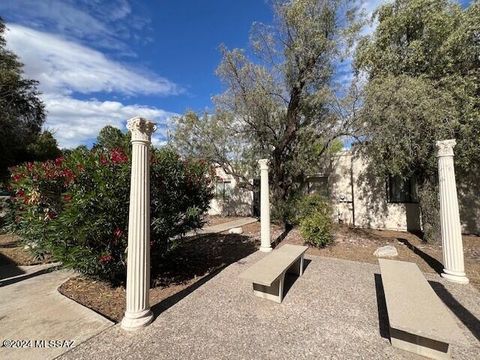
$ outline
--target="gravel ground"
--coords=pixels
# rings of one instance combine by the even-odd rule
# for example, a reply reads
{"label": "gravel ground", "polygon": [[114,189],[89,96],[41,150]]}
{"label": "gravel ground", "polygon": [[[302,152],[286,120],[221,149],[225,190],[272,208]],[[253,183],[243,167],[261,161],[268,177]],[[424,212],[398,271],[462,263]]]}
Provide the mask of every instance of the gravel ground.
{"label": "gravel ground", "polygon": [[[311,256],[303,277],[294,280],[292,287],[287,286],[287,292],[282,304],[278,304],[252,296],[251,284],[238,278],[238,274],[265,254],[257,252],[231,265],[173,306],[159,315],[151,326],[134,333],[126,333],[118,325],[109,329],[62,356],[62,359],[294,359],[421,359],[412,354],[392,347],[388,339],[388,327],[383,299],[381,293],[378,265]],[[480,305],[478,301],[480,293],[472,285],[460,285],[448,283],[435,274],[426,274],[427,278],[444,302],[453,310],[454,316],[469,342],[469,347],[453,346],[452,359],[477,359],[480,352]]]}

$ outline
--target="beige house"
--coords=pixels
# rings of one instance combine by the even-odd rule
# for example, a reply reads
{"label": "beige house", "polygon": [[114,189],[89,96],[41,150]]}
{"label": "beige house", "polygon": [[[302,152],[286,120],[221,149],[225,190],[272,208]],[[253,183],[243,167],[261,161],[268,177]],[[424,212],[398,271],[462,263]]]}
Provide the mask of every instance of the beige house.
{"label": "beige house", "polygon": [[[369,170],[369,164],[357,153],[351,150],[343,150],[334,160],[328,176],[329,194],[335,207],[337,220],[357,227],[406,231],[417,231],[422,229],[422,223],[414,179],[407,181],[403,181],[399,178],[380,179],[373,176]],[[457,186],[459,197],[460,214],[463,233],[480,234],[480,202],[478,189],[466,186],[462,184],[461,178],[457,178]]]}
{"label": "beige house", "polygon": [[216,173],[215,190],[214,197],[210,203],[210,208],[208,212],[209,215],[237,216],[251,216],[254,212],[254,193],[255,192],[239,188],[236,179],[231,175],[226,173],[221,167],[216,167]]}
{"label": "beige house", "polygon": [[[321,192],[331,199],[334,209],[334,222],[342,223],[357,227],[403,231],[418,231],[422,229],[422,225],[416,190],[416,185],[414,180],[404,182],[400,178],[380,179],[373,176],[366,161],[356,152],[350,149],[341,152],[333,159],[330,168],[323,174],[316,174],[309,177],[305,193]],[[258,216],[255,192],[237,189],[235,179],[218,168],[217,173],[218,178],[215,199],[211,201],[210,215],[251,215]],[[462,223],[462,229],[465,233],[480,234],[480,190],[462,186],[461,179],[457,179],[459,197],[460,215]]]}
{"label": "beige house", "polygon": [[358,156],[351,150],[347,150],[340,153],[333,161],[328,178],[330,196],[334,205],[338,222],[342,222],[356,227],[394,230],[403,231],[417,231],[421,230],[420,212],[416,192],[416,184],[411,182],[405,183],[396,178],[380,179],[373,177],[368,170],[368,164],[362,157]]}

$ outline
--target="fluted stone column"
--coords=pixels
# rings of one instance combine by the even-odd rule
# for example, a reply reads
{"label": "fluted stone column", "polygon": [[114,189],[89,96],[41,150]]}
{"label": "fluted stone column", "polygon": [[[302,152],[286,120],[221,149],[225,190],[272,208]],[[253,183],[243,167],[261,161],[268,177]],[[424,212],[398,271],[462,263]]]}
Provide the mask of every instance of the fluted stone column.
{"label": "fluted stone column", "polygon": [[153,320],[153,315],[150,309],[149,300],[150,272],[150,151],[151,135],[156,129],[155,124],[143,118],[137,117],[128,120],[127,127],[131,132],[132,154],[129,218],[128,237],[127,268],[126,301],[126,311],[121,324],[122,328],[128,330],[134,330],[148,325]]}
{"label": "fluted stone column", "polygon": [[260,166],[261,184],[260,204],[261,232],[261,244],[260,251],[267,252],[272,251],[270,235],[270,209],[269,190],[268,167],[268,159],[262,159],[258,161]]}
{"label": "fluted stone column", "polygon": [[443,255],[444,269],[441,275],[446,279],[455,282],[465,284],[469,282],[464,270],[464,259],[460,220],[455,177],[453,156],[454,156],[453,148],[457,142],[453,139],[436,142],[438,163],[439,179],[440,205],[440,214]]}

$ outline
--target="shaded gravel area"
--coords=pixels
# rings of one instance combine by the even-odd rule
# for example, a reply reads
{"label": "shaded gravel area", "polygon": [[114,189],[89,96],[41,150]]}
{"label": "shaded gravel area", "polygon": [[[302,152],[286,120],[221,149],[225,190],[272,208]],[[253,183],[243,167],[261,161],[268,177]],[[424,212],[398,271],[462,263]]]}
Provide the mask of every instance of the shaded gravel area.
{"label": "shaded gravel area", "polygon": [[[378,264],[378,258],[372,254],[379,247],[387,245],[394,245],[398,252],[397,260],[416,263],[423,272],[441,274],[443,270],[443,258],[441,240],[433,244],[428,244],[422,241],[420,237],[412,233],[395,231],[352,228],[344,226],[337,226],[335,233],[335,242],[324,248],[318,248],[310,247],[307,254]],[[480,290],[480,236],[463,235],[463,239],[465,270],[471,284]],[[302,245],[304,241],[298,229],[293,229],[282,241],[280,245],[288,243]]]}
{"label": "shaded gravel area", "polygon": [[[428,244],[422,241],[418,235],[412,233],[387,230],[381,230],[353,228],[336,224],[334,234],[334,243],[324,248],[309,247],[307,254],[377,264],[379,259],[372,254],[379,247],[387,245],[394,245],[398,252],[397,260],[416,263],[423,272],[441,274],[443,270],[443,259],[441,241],[433,244]],[[472,235],[463,235],[465,270],[471,284],[480,290],[480,236]],[[279,226],[272,224],[272,238],[278,246],[286,244],[304,245],[304,240],[297,227],[285,234]],[[260,223],[254,223],[243,227],[245,235],[250,236],[259,241],[260,237]]]}
{"label": "shaded gravel area", "polygon": [[[238,278],[239,274],[265,254],[257,252],[245,258],[233,263],[173,306],[159,314],[152,325],[135,333],[124,332],[118,325],[109,329],[62,356],[63,359],[336,359],[421,359],[412,354],[392,347],[388,339],[388,326],[378,265],[313,256],[308,256],[305,273],[301,278],[289,278],[283,303],[278,304],[253,296],[250,283]],[[469,342],[469,346],[453,346],[452,359],[477,359],[480,352],[480,305],[478,301],[480,294],[473,286],[448,283],[435,274],[426,274],[433,288],[452,311],[453,315]]]}
{"label": "shaded gravel area", "polygon": [[[231,264],[256,251],[258,244],[252,237],[234,234],[213,234],[197,238],[186,238],[164,260],[157,262],[152,262],[152,287],[150,291],[150,304],[160,309],[165,309],[173,305],[196,288],[205,279]],[[69,279],[58,289],[64,295],[99,313],[116,322],[121,321],[125,311],[125,288],[121,286],[114,287],[103,281],[97,281],[80,276]]]}

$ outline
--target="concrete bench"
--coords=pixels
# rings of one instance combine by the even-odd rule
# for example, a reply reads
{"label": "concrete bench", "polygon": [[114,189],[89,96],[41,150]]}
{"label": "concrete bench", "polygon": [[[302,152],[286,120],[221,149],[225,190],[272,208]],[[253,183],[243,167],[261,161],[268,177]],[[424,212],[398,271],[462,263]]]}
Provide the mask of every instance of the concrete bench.
{"label": "concrete bench", "polygon": [[461,330],[456,323],[452,315],[433,290],[416,264],[407,262],[379,259],[381,274],[389,320],[391,344],[395,347],[434,359],[449,359],[451,352],[451,343],[466,344],[466,340]]}
{"label": "concrete bench", "polygon": [[290,271],[300,276],[303,274],[304,260],[304,254],[308,248],[307,246],[300,246],[287,244],[270,253],[241,274],[240,278],[252,281],[254,295],[280,303],[283,301],[283,295],[285,274]]}

